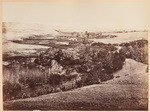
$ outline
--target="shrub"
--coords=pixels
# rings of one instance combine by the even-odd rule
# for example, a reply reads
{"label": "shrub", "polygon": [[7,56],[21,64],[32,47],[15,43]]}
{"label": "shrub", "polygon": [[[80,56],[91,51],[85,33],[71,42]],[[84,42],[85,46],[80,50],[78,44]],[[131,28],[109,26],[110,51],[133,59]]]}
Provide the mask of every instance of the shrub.
{"label": "shrub", "polygon": [[21,90],[21,85],[17,83],[11,83],[7,81],[6,80],[3,84],[3,90],[4,100],[10,99],[16,96]]}
{"label": "shrub", "polygon": [[100,76],[99,76],[101,80],[102,81],[106,81],[114,78],[113,74],[112,74],[102,73],[104,74],[100,74]]}
{"label": "shrub", "polygon": [[85,81],[85,85],[89,85],[96,84],[100,83],[99,80],[98,76],[99,77],[98,75],[93,73],[94,74],[89,73],[87,76],[86,80]]}
{"label": "shrub", "polygon": [[49,84],[54,86],[59,85],[60,85],[62,81],[62,77],[58,74],[51,74],[49,78],[48,77],[48,82]]}
{"label": "shrub", "polygon": [[124,57],[133,59],[139,62],[146,64],[148,64],[148,41],[146,40],[137,40],[132,42],[126,43],[121,44],[119,45],[123,47],[120,49],[120,52],[123,56],[124,54]]}
{"label": "shrub", "polygon": [[41,77],[37,76],[32,76],[28,77],[28,79],[26,80],[26,84],[27,83],[29,87],[34,88],[36,85],[41,84],[45,81],[42,80],[45,80]]}

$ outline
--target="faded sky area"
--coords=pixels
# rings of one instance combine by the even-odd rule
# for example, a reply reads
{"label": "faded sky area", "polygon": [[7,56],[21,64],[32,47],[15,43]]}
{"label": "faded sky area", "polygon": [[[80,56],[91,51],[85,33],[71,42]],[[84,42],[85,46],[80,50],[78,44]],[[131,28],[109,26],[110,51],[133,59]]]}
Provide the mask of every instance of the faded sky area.
{"label": "faded sky area", "polygon": [[144,1],[114,1],[116,2],[108,1],[99,1],[95,0],[83,1],[65,1],[61,0],[63,1],[40,2],[3,2],[2,11],[2,18],[3,22],[12,22],[31,23],[35,23],[46,24],[53,27],[62,28],[72,30],[143,30],[148,29],[148,2],[143,0]]}

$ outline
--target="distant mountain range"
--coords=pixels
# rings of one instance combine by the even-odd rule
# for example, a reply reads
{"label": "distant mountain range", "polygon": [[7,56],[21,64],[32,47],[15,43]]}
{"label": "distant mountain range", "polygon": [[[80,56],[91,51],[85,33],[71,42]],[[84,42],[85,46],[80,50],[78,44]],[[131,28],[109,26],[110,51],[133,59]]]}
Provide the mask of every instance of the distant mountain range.
{"label": "distant mountain range", "polygon": [[25,23],[9,22],[4,22],[2,23],[3,33],[3,40],[19,40],[23,38],[29,38],[29,36],[36,35],[45,35],[49,34],[50,35],[55,36],[59,33],[55,31],[52,27],[44,25],[38,24]]}

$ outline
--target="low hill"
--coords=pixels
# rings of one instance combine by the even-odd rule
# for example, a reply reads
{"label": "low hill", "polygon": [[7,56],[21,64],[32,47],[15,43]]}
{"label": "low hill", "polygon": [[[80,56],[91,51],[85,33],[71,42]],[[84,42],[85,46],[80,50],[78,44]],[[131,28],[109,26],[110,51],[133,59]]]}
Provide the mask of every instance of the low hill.
{"label": "low hill", "polygon": [[32,23],[33,24],[29,23],[25,23],[9,22],[3,22],[2,26],[3,30],[3,40],[20,40],[24,38],[29,38],[29,36],[40,35],[49,35],[54,36],[58,34],[59,33],[55,31],[52,27],[40,24]]}
{"label": "low hill", "polygon": [[64,92],[60,92],[41,96],[33,98],[22,99],[4,102],[4,110],[147,110],[148,108],[148,73],[146,73],[146,71],[147,65],[135,61],[131,59],[126,59],[126,60],[122,69],[114,74],[115,78],[101,84],[92,85],[83,87],[69,91]]}

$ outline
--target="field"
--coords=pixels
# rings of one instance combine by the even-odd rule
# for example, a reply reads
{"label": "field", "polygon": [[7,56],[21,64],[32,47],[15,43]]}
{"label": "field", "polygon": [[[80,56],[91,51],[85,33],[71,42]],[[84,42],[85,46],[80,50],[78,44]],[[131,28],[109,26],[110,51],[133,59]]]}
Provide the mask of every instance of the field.
{"label": "field", "polygon": [[117,35],[118,37],[117,38],[105,39],[91,39],[94,40],[96,42],[102,42],[108,44],[108,43],[115,44],[117,43],[118,44],[125,42],[123,43],[128,42],[130,42],[135,40],[148,39],[148,33],[146,32],[130,32],[128,33],[105,33],[108,34]]}

